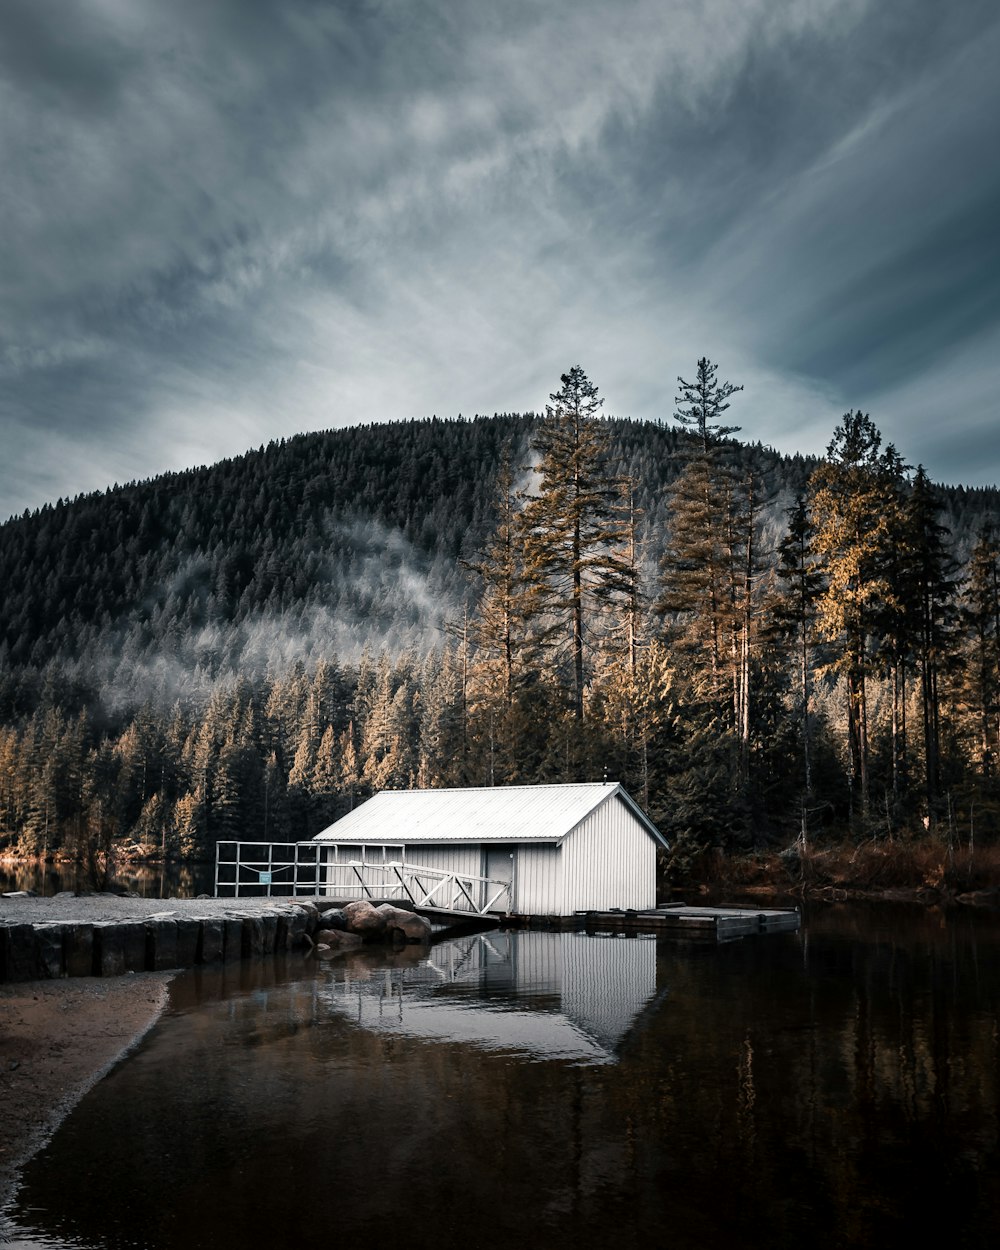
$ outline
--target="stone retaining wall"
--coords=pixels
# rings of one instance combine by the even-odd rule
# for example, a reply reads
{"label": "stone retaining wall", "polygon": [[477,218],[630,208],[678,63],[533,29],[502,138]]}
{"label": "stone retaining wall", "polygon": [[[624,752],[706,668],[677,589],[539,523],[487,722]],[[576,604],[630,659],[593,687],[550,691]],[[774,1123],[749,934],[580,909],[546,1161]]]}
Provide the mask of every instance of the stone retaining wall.
{"label": "stone retaining wall", "polygon": [[257,959],[283,951],[307,948],[326,960],[364,942],[423,943],[431,940],[431,924],[404,904],[385,903],[376,907],[359,899],[340,907],[329,899],[133,899],[118,895],[60,895],[44,900],[28,894],[0,894],[0,981],[32,981],[71,976],[122,976],[126,973],[154,973],[240,959]]}
{"label": "stone retaining wall", "polygon": [[0,918],[0,982],[84,976],[116,976],[131,972],[166,970],[262,956],[306,946],[310,929],[315,927],[317,912],[314,906],[289,904],[245,913],[233,907],[224,914],[166,913],[132,919],[64,920],[19,923],[12,917]]}
{"label": "stone retaining wall", "polygon": [[262,957],[306,947],[327,959],[364,941],[426,942],[431,939],[431,924],[404,905],[384,904],[377,909],[367,902],[354,901],[341,909],[330,899],[232,899],[156,900],[107,895],[59,895],[53,898],[37,898],[28,894],[0,895],[0,982],[90,976],[119,976],[130,972],[159,971]]}

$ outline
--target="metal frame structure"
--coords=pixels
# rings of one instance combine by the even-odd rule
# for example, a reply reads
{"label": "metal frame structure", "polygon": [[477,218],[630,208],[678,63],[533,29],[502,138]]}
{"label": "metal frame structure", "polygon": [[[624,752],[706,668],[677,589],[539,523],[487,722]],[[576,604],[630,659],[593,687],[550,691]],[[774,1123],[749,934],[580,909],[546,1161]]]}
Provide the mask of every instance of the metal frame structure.
{"label": "metal frame structure", "polygon": [[[215,895],[221,897],[321,896],[346,901],[350,899],[386,900],[406,898],[417,908],[477,915],[510,910],[511,882],[462,873],[449,872],[404,862],[404,846],[396,844],[362,846],[315,842],[275,843],[224,841],[216,844]],[[363,852],[363,858],[340,859],[340,851]]]}

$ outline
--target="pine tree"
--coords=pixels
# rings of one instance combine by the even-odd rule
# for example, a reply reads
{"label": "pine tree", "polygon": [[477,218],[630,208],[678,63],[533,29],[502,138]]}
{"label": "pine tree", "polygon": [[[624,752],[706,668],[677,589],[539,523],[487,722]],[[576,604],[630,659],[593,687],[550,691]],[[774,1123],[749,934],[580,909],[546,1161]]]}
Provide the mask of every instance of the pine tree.
{"label": "pine tree", "polygon": [[120,830],[113,796],[117,786],[120,765],[111,744],[107,740],[91,752],[87,762],[84,804],[86,825],[82,843],[77,846],[77,859],[86,868],[91,888],[101,890],[107,888],[113,876],[115,841]]}
{"label": "pine tree", "polygon": [[362,784],[372,792],[388,788],[405,788],[413,783],[416,770],[415,750],[417,742],[416,724],[413,709],[414,694],[410,658],[404,656],[393,668],[387,655],[382,655],[378,661],[374,686],[363,722],[360,751]]}
{"label": "pine tree", "polygon": [[922,466],[918,466],[904,512],[905,535],[912,554],[912,580],[917,658],[920,676],[924,753],[925,790],[928,816],[933,823],[938,804],[941,775],[941,709],[940,682],[953,650],[955,621],[954,600],[957,584],[954,576],[956,568],[946,545],[948,530],[939,520],[939,506],[936,494]]}
{"label": "pine tree", "polygon": [[317,751],[310,783],[310,813],[312,834],[319,832],[333,822],[340,814],[340,770],[336,744],[337,740],[334,728],[330,723],[325,728]]}
{"label": "pine tree", "polygon": [[686,652],[692,666],[691,677],[700,700],[708,700],[733,732],[728,737],[734,747],[730,782],[739,790],[747,786],[750,760],[752,655],[756,645],[759,560],[757,549],[758,509],[756,483],[751,471],[740,481],[720,441],[739,427],[725,425],[718,419],[729,407],[729,398],[743,387],[716,380],[717,366],[702,357],[694,383],[681,382],[674,418],[698,434],[687,452],[687,463],[670,491],[669,534],[661,565],[661,592],[656,609],[668,619],[668,635]]}
{"label": "pine tree", "polygon": [[911,766],[909,743],[909,678],[917,645],[919,607],[917,543],[908,523],[906,497],[907,484],[905,474],[909,469],[891,446],[887,451],[882,473],[890,487],[885,502],[890,538],[885,544],[881,560],[887,591],[872,613],[873,637],[872,641],[873,657],[891,682],[890,766],[892,806],[886,793],[887,819],[893,807],[905,817],[908,804]]}
{"label": "pine tree", "polygon": [[175,805],[174,819],[177,832],[177,842],[180,855],[184,859],[203,859],[207,858],[209,842],[207,830],[205,789],[203,783],[199,782],[190,790],[180,796]]}
{"label": "pine tree", "polygon": [[67,810],[65,777],[61,749],[65,734],[65,720],[58,708],[51,706],[32,715],[23,737],[21,790],[25,797],[22,809],[22,828],[20,844],[23,851],[30,854],[46,853],[60,848],[63,841],[63,820]]}
{"label": "pine tree", "polygon": [[142,706],[117,740],[115,749],[120,761],[119,804],[118,818],[122,828],[127,831],[137,822],[145,804],[160,782],[162,765],[162,742],[159,723],[150,703]]}
{"label": "pine tree", "polygon": [[704,357],[699,360],[694,384],[678,377],[680,392],[675,398],[674,419],[695,432],[697,441],[687,451],[687,463],[670,491],[669,536],[662,560],[662,592],[656,608],[662,613],[676,615],[692,627],[688,637],[699,647],[708,646],[713,694],[719,695],[728,636],[734,627],[733,607],[737,594],[734,584],[734,553],[741,521],[736,504],[736,492],[733,469],[722,457],[721,439],[740,428],[722,424],[719,418],[730,407],[729,398],[743,387],[716,380],[717,366]]}
{"label": "pine tree", "polygon": [[561,377],[562,388],[551,395],[545,419],[533,440],[540,479],[538,494],[529,496],[521,515],[524,546],[525,610],[533,626],[534,640],[539,652],[569,653],[571,710],[578,727],[584,722],[590,632],[597,610],[628,592],[626,572],[613,552],[621,534],[621,493],[616,479],[609,471],[608,435],[597,418],[603,402],[582,368],[576,366]]}
{"label": "pine tree", "polygon": [[310,828],[311,807],[310,794],[321,740],[317,735],[315,726],[306,721],[301,728],[298,743],[288,776],[287,791],[287,801],[292,835],[297,839],[308,839],[315,831]]}
{"label": "pine tree", "polygon": [[461,784],[464,778],[467,749],[466,667],[462,653],[449,647],[428,654],[420,668],[416,715],[418,724],[417,765],[417,784],[422,787],[429,787]]}
{"label": "pine tree", "polygon": [[[642,554],[639,528],[642,512],[637,505],[635,485],[629,477],[621,480],[623,518],[619,543],[614,553],[618,561],[622,591],[620,599],[610,620],[600,661],[595,667],[591,701],[609,737],[610,754],[601,761],[610,771],[609,775],[622,779],[633,778],[632,792],[648,796],[647,740],[640,711],[643,699],[642,661],[650,646],[646,633],[647,606],[640,573]],[[643,778],[636,789],[636,776]]]}
{"label": "pine tree", "polygon": [[504,449],[497,477],[495,501],[497,522],[490,538],[483,548],[466,566],[477,576],[482,588],[470,632],[478,653],[477,664],[489,670],[491,681],[503,708],[509,708],[512,701],[517,665],[522,653],[525,627],[523,556],[519,522],[521,499],[515,485],[512,451],[508,444]]}
{"label": "pine tree", "polygon": [[813,528],[804,497],[800,493],[787,512],[788,532],[779,545],[777,574],[782,584],[782,591],[774,610],[776,632],[794,638],[798,653],[799,711],[799,735],[803,769],[802,784],[800,838],[804,850],[808,840],[808,814],[813,802],[813,781],[810,703],[813,672],[812,639],[816,615],[816,600],[821,590],[823,579],[812,550]]}
{"label": "pine tree", "polygon": [[0,726],[0,838],[8,839],[19,824],[20,790],[17,780],[21,742],[19,733],[13,728]]}
{"label": "pine tree", "polygon": [[743,390],[743,386],[716,380],[718,366],[704,357],[697,362],[695,382],[687,382],[679,375],[680,393],[675,399],[677,406],[673,417],[694,432],[701,445],[701,454],[707,457],[728,434],[739,432],[741,427],[723,424],[719,418],[731,407],[729,401],[732,395]]}
{"label": "pine tree", "polygon": [[672,620],[675,639],[691,653],[706,652],[707,687],[715,698],[720,697],[726,633],[731,622],[729,613],[726,497],[712,461],[701,455],[689,463],[676,480],[670,494],[669,531],[661,565],[661,593],[656,605],[658,613]]}
{"label": "pine tree", "polygon": [[338,777],[339,788],[346,806],[346,811],[352,811],[362,792],[362,784],[359,757],[355,742],[354,724],[352,720],[338,739],[339,766]]}
{"label": "pine tree", "polygon": [[816,602],[819,635],[840,648],[833,667],[844,675],[847,689],[848,737],[852,779],[864,821],[868,820],[870,801],[868,686],[873,670],[872,638],[878,615],[890,601],[891,589],[886,570],[886,556],[897,532],[898,458],[890,445],[883,452],[881,435],[868,415],[853,411],[845,414],[827,449],[827,460],[814,471],[810,480],[810,509],[815,532],[813,547],[822,560],[828,582]]}
{"label": "pine tree", "polygon": [[971,654],[966,683],[967,701],[973,710],[978,768],[984,781],[992,779],[996,771],[996,762],[1000,754],[1000,539],[991,524],[987,523],[983,527],[970,558],[962,599],[962,616],[971,641]]}
{"label": "pine tree", "polygon": [[730,585],[731,605],[733,620],[730,643],[734,714],[738,750],[737,787],[745,790],[750,780],[753,681],[757,668],[756,658],[758,625],[757,612],[759,596],[757,586],[762,569],[758,552],[758,504],[755,479],[752,470],[746,477],[738,506],[731,503],[728,516]]}

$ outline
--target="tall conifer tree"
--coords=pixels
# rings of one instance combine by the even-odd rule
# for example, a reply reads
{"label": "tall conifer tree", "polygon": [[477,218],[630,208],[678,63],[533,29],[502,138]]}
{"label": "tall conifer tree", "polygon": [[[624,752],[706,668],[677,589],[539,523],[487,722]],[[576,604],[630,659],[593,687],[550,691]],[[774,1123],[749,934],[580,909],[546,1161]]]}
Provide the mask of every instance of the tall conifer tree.
{"label": "tall conifer tree", "polygon": [[803,848],[808,841],[808,815],[813,799],[813,770],[810,702],[813,672],[813,634],[816,615],[816,602],[823,580],[812,550],[813,529],[804,497],[800,494],[787,512],[788,530],[779,546],[777,573],[783,588],[773,613],[779,636],[792,636],[796,645],[799,688],[799,731],[803,766],[800,835]]}
{"label": "tall conifer tree", "polygon": [[966,700],[973,710],[978,768],[983,779],[993,779],[1000,751],[1000,539],[990,523],[983,526],[970,558],[962,602],[962,614],[971,642],[971,653],[966,682]]}
{"label": "tall conifer tree", "polygon": [[578,726],[584,720],[584,694],[588,665],[587,656],[595,610],[627,592],[627,573],[614,551],[621,534],[621,491],[617,480],[609,471],[608,435],[598,418],[602,403],[596,387],[578,365],[561,377],[562,388],[551,395],[545,419],[533,440],[540,483],[537,495],[529,496],[521,516],[524,545],[525,606],[541,650],[569,651],[571,708]]}
{"label": "tall conifer tree", "polygon": [[757,504],[752,474],[741,481],[721,441],[740,427],[721,422],[731,397],[743,387],[717,378],[717,366],[704,357],[698,361],[695,382],[680,379],[674,418],[694,434],[687,452],[687,462],[670,493],[669,536],[662,562],[662,592],[656,608],[672,620],[672,632],[691,657],[693,679],[700,698],[708,700],[731,731],[734,746],[733,779],[738,788],[746,783],[749,757],[751,654],[756,624],[754,617],[754,585],[759,563],[756,551]]}
{"label": "tall conifer tree", "polygon": [[489,540],[475,558],[465,564],[477,576],[482,588],[477,609],[470,630],[479,658],[479,670],[492,697],[499,701],[501,714],[510,708],[513,696],[516,666],[521,654],[525,624],[525,591],[520,520],[521,499],[515,485],[515,475],[511,448],[508,444],[503,450],[495,492],[496,525]]}
{"label": "tall conifer tree", "polygon": [[939,506],[934,489],[922,466],[918,466],[904,512],[905,536],[911,551],[913,603],[917,661],[920,677],[924,754],[925,791],[928,817],[934,822],[941,780],[941,710],[940,683],[952,650],[955,619],[954,597],[956,589],[955,566],[947,547],[948,529],[939,521]]}
{"label": "tall conifer tree", "polygon": [[676,408],[674,418],[693,432],[699,441],[703,455],[708,456],[729,434],[738,432],[742,427],[724,424],[720,418],[729,409],[731,396],[744,389],[742,385],[717,381],[718,366],[703,356],[697,363],[694,382],[688,382],[678,375],[680,394],[675,398]]}
{"label": "tall conifer tree", "polygon": [[847,689],[848,734],[852,779],[865,821],[869,814],[870,786],[868,686],[873,669],[872,638],[877,618],[891,598],[891,586],[887,576],[886,555],[895,536],[898,458],[891,446],[883,450],[881,435],[867,414],[852,411],[844,415],[827,449],[827,460],[815,470],[810,480],[811,514],[815,529],[814,548],[823,561],[828,584],[817,600],[818,629],[822,637],[841,648],[833,666],[844,675]]}

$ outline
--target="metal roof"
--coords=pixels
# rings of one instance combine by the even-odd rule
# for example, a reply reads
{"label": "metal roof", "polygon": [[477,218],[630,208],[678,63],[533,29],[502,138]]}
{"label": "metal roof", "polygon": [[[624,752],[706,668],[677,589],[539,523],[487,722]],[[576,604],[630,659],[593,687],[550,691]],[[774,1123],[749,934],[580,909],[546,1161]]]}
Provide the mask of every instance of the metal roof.
{"label": "metal roof", "polygon": [[519,843],[528,842],[559,843],[599,806],[616,796],[659,844],[666,846],[665,839],[619,783],[587,783],[577,784],[382,791],[314,837],[314,841],[378,843]]}

